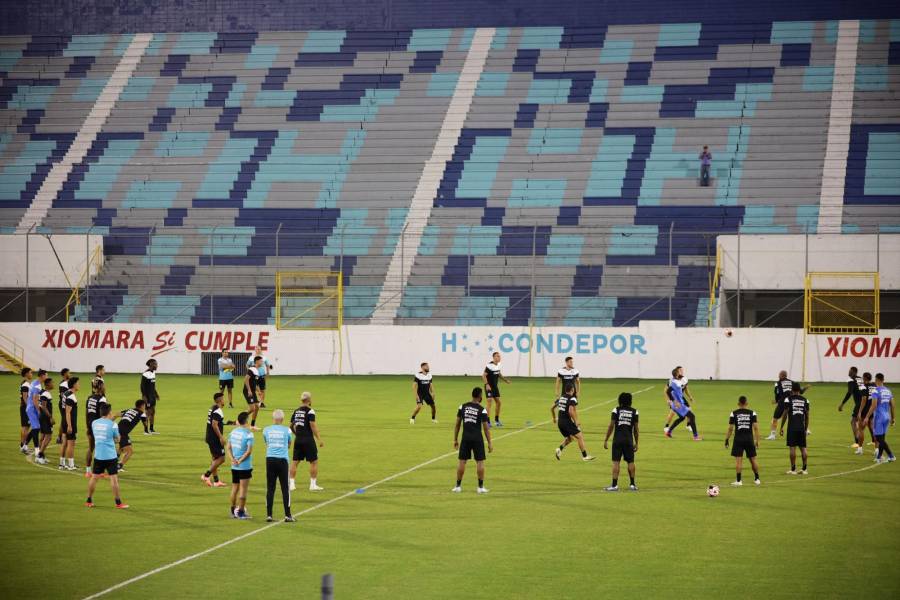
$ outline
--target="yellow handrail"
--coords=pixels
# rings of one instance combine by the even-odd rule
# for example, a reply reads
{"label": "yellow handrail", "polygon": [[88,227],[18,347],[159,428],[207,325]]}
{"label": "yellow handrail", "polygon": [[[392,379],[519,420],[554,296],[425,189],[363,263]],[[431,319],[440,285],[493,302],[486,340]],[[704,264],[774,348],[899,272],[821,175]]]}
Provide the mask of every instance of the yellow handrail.
{"label": "yellow handrail", "polygon": [[21,363],[25,365],[24,354],[24,348],[17,343],[14,339],[0,332],[0,348],[5,351]]}
{"label": "yellow handrail", "polygon": [[90,273],[91,267],[96,263],[98,273],[100,268],[100,258],[103,256],[102,251],[102,244],[95,247],[88,260],[84,270],[73,288],[67,301],[65,309],[65,319],[68,323],[70,316],[70,308],[74,305],[80,305],[80,295],[81,289],[89,284]]}
{"label": "yellow handrail", "polygon": [[707,319],[708,323],[708,327],[712,327],[713,323],[713,317],[717,296],[721,273],[721,246],[717,245],[715,270],[709,283],[710,294],[708,308],[708,315]]}

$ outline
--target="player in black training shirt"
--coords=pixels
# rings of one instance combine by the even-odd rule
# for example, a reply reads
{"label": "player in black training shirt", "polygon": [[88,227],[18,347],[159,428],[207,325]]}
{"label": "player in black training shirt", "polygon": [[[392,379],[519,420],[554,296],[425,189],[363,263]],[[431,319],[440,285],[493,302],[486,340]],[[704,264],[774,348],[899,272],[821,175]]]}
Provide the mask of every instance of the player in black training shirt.
{"label": "player in black training shirt", "polygon": [[218,467],[224,463],[225,457],[225,446],[227,442],[224,432],[225,423],[223,410],[224,402],[224,394],[220,391],[213,394],[213,404],[208,411],[206,423],[205,439],[210,451],[211,461],[209,469],[201,476],[201,480],[209,487],[225,487],[225,483],[220,481],[218,475]]}
{"label": "player in black training shirt", "polygon": [[53,417],[53,400],[52,391],[54,387],[53,379],[48,377],[43,384],[43,390],[40,395],[39,402],[40,445],[38,455],[35,461],[39,464],[47,464],[45,453],[46,449],[50,442],[52,434],[54,422]]}
{"label": "player in black training shirt", "polygon": [[31,453],[27,445],[30,433],[30,421],[27,415],[27,404],[31,383],[33,377],[32,368],[24,367],[20,371],[22,379],[19,390],[20,424],[20,449],[21,453],[26,455]]}
{"label": "player in black training shirt", "polygon": [[857,442],[859,445],[856,454],[862,454],[862,448],[865,443],[865,431],[868,429],[870,436],[870,441],[869,445],[878,445],[874,435],[872,419],[867,418],[873,401],[872,394],[877,387],[872,378],[872,374],[868,372],[864,372],[862,378],[865,389],[861,401],[857,424],[857,429],[858,437]]}
{"label": "player in black training shirt", "polygon": [[615,431],[612,450],[612,484],[604,490],[611,492],[618,491],[618,480],[620,469],[620,462],[623,457],[627,463],[630,482],[629,490],[638,491],[635,481],[635,471],[634,454],[638,451],[639,429],[639,412],[632,407],[632,394],[623,391],[618,398],[618,406],[612,412],[604,443],[604,449],[608,449],[609,438]]}
{"label": "player in black training shirt", "polygon": [[135,402],[134,408],[129,408],[121,414],[118,425],[118,428],[120,436],[119,441],[120,459],[118,465],[118,471],[124,471],[124,466],[133,454],[133,449],[130,434],[139,421],[146,422],[146,403],[144,399],[140,399]]}
{"label": "player in black training shirt", "polygon": [[510,380],[502,375],[500,366],[501,356],[499,352],[493,352],[491,361],[486,366],[482,376],[484,387],[485,396],[487,397],[487,412],[490,416],[492,400],[495,404],[494,421],[495,426],[502,427],[502,422],[500,421],[501,399],[501,394],[499,384],[501,378],[505,383],[510,384]]}
{"label": "player in black training shirt", "polygon": [[310,392],[304,391],[301,395],[301,406],[294,411],[292,415],[290,427],[295,435],[292,461],[289,473],[289,489],[292,491],[296,489],[295,480],[297,469],[301,461],[306,460],[309,464],[310,483],[309,491],[321,491],[325,489],[317,485],[318,463],[318,447],[323,447],[324,443],[321,438],[317,427],[315,410],[311,406],[312,398]]}
{"label": "player in black training shirt", "polygon": [[92,382],[92,392],[85,402],[85,410],[86,432],[88,442],[88,446],[85,463],[86,467],[85,474],[85,478],[91,478],[93,473],[92,467],[95,442],[92,427],[92,423],[100,417],[100,405],[108,402],[105,396],[105,385],[102,378],[95,378]]}
{"label": "player in black training shirt", "polygon": [[[489,416],[487,410],[481,405],[482,389],[477,387],[472,390],[472,400],[459,406],[454,433],[454,449],[459,448],[456,484],[451,491],[457,493],[461,492],[461,483],[465,472],[467,460],[475,457],[478,482],[476,492],[480,494],[489,493],[484,486],[485,470],[484,464],[486,457],[483,438],[487,438],[488,452],[492,452],[493,448],[489,424]],[[462,428],[462,442],[458,442],[460,429]]]}
{"label": "player in black training shirt", "polygon": [[573,365],[573,357],[567,356],[564,360],[564,367],[559,369],[557,375],[555,382],[555,394],[558,398],[562,389],[563,392],[567,385],[571,384],[575,386],[574,396],[580,395],[580,375],[578,371]]}
{"label": "player in black training shirt", "polygon": [[248,406],[248,413],[251,419],[250,430],[258,430],[255,424],[260,404],[259,395],[259,386],[261,381],[260,370],[262,363],[262,357],[257,355],[252,360],[253,366],[248,367],[243,386],[243,394]]}
{"label": "player in black training shirt", "polygon": [[[791,468],[786,474],[797,475],[796,464],[796,449],[800,447],[802,458],[802,469],[799,473],[807,475],[808,454],[806,444],[806,437],[809,425],[810,406],[808,400],[801,395],[803,390],[799,383],[793,382],[790,395],[783,400],[785,417],[788,423],[787,445],[789,448]],[[780,434],[784,436],[784,419],[781,425]]]}
{"label": "player in black training shirt", "polygon": [[[58,385],[58,394],[59,398],[58,405],[61,417],[65,412],[64,404],[65,396],[68,394],[69,388],[70,370],[67,368],[63,368],[60,372],[60,381]],[[62,440],[64,425],[62,418],[60,419],[56,443],[61,444]]]}
{"label": "player in black training shirt", "polygon": [[157,433],[155,430],[155,410],[159,397],[156,386],[156,373],[158,366],[156,359],[149,359],[146,363],[147,369],[142,373],[140,387],[141,396],[145,403],[146,418],[144,421],[144,431],[145,435],[153,435]]}
{"label": "player in black training shirt", "polygon": [[65,398],[64,405],[64,411],[61,417],[64,422],[64,431],[63,444],[60,456],[61,460],[59,468],[71,471],[76,470],[74,459],[74,452],[77,435],[77,415],[78,401],[76,395],[80,388],[79,377],[73,377],[69,379],[69,390]]}
{"label": "player in black training shirt", "polygon": [[[766,440],[776,440],[776,431],[779,419],[783,420],[781,426],[783,429],[784,423],[784,413],[785,407],[784,400],[790,396],[794,382],[789,378],[786,370],[781,370],[778,379],[774,385],[774,392],[773,403],[775,406],[773,417],[771,423],[770,433]],[[809,388],[801,388],[801,394]]]}
{"label": "player in black training shirt", "polygon": [[729,424],[725,440],[725,447],[728,448],[731,436],[734,431],[734,442],[732,446],[731,455],[736,459],[736,479],[732,486],[742,486],[742,466],[744,453],[749,458],[754,474],[754,481],[755,485],[760,485],[759,468],[756,458],[759,441],[759,434],[757,414],[747,407],[747,399],[744,395],[738,398],[738,408],[732,411],[729,418]]}
{"label": "player in black training shirt", "polygon": [[556,459],[560,460],[562,451],[575,439],[578,444],[584,461],[590,461],[595,459],[586,451],[583,435],[578,423],[577,408],[578,401],[575,395],[576,388],[574,383],[566,383],[564,389],[564,394],[553,402],[551,409],[552,417],[564,439],[563,443],[555,451]]}
{"label": "player in black training shirt", "polygon": [[[844,405],[852,396],[854,404],[850,419],[850,423],[853,437],[853,443],[850,447],[858,451],[861,447],[858,441],[859,433],[857,429],[857,422],[859,418],[859,412],[862,400],[867,391],[866,386],[862,378],[858,374],[858,370],[855,366],[850,368],[848,373],[847,390],[844,397],[839,405],[838,410],[843,411]],[[859,455],[863,452],[857,452]]]}
{"label": "player in black training shirt", "polygon": [[434,392],[433,379],[430,373],[430,368],[427,362],[423,362],[420,366],[420,370],[414,377],[413,387],[415,394],[415,408],[410,419],[410,424],[415,424],[415,418],[421,409],[423,404],[427,404],[431,408],[432,423],[437,423],[436,417],[435,396]]}

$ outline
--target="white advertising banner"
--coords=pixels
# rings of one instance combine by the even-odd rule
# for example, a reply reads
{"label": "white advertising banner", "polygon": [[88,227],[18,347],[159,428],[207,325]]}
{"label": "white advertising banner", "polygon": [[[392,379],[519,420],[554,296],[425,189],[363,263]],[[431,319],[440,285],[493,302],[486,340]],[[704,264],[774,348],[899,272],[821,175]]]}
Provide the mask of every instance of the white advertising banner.
{"label": "white advertising banner", "polygon": [[[665,378],[674,366],[683,365],[691,379],[773,380],[783,368],[796,380],[804,375],[804,331],[792,329],[755,329],[675,328],[671,322],[648,321],[634,328],[591,328],[547,327],[539,328],[447,326],[345,326],[340,340],[336,331],[277,331],[275,327],[143,324],[0,323],[1,341],[10,340],[23,348],[27,364],[53,371],[66,367],[80,372],[92,371],[96,364],[104,364],[109,372],[140,372],[149,357],[157,358],[161,373],[200,374],[201,352],[227,349],[251,353],[258,344],[275,367],[274,374],[408,374],[417,370],[420,362],[428,361],[436,375],[480,375],[492,352],[500,351],[505,376],[554,376],[566,356],[574,356],[576,366],[585,378]],[[806,381],[845,381],[849,366],[854,365],[865,371],[883,372],[889,381],[900,381],[900,329],[873,336],[807,336],[805,375]]]}

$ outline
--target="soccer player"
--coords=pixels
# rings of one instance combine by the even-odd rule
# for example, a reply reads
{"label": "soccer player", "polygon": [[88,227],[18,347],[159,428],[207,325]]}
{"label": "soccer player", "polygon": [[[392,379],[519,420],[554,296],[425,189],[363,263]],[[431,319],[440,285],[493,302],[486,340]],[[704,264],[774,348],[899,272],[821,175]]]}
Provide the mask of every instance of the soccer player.
{"label": "soccer player", "polygon": [[85,506],[90,508],[94,506],[93,496],[99,478],[106,473],[109,477],[115,501],[115,508],[120,509],[126,509],[130,507],[121,500],[118,476],[117,454],[115,442],[120,436],[119,430],[109,416],[111,408],[109,404],[105,403],[100,405],[99,416],[92,424],[92,434],[95,441],[95,454],[93,462],[92,475],[89,481]]}
{"label": "soccer player", "polygon": [[573,357],[567,356],[564,361],[564,367],[559,369],[555,383],[555,396],[560,398],[560,391],[563,390],[570,384],[575,386],[574,395],[577,397],[580,393],[580,378],[578,370],[573,367]]}
{"label": "soccer player", "polygon": [[47,446],[49,445],[52,434],[54,422],[52,414],[53,398],[51,393],[54,387],[53,378],[47,377],[44,382],[42,391],[39,399],[40,407],[39,419],[41,439],[38,455],[35,461],[39,464],[48,464],[45,455]]}
{"label": "soccer player", "polygon": [[[506,384],[511,384],[510,380],[502,375],[500,366],[501,356],[499,352],[493,352],[491,361],[486,366],[482,376],[485,395],[487,399],[487,412],[490,417],[492,400],[495,404],[494,425],[500,427],[504,426],[500,420],[501,400],[501,395],[499,384],[501,378]],[[487,425],[491,426],[489,420]]]}
{"label": "soccer player", "polygon": [[[800,473],[804,475],[808,474],[807,466],[808,460],[808,454],[806,440],[810,417],[810,406],[808,400],[802,396],[803,389],[799,383],[792,381],[790,395],[783,400],[784,407],[782,411],[788,423],[787,445],[789,448],[791,468],[786,474],[797,475],[796,462],[796,449],[800,447],[802,458],[802,469]],[[781,422],[780,435],[784,435],[784,428],[785,420]]]}
{"label": "soccer player", "polygon": [[[884,385],[884,377],[883,373],[876,373],[875,379],[876,388],[872,394],[872,405],[869,416],[872,420],[874,433],[877,441],[876,462],[892,462],[896,459],[885,439],[889,426],[893,426],[895,421],[895,407],[891,390]],[[886,452],[887,458],[883,458]]]}
{"label": "soccer player", "polygon": [[218,479],[218,468],[225,460],[225,445],[227,441],[224,434],[224,415],[223,411],[224,401],[224,396],[221,391],[214,394],[213,399],[214,403],[208,411],[206,425],[206,442],[209,448],[211,456],[211,463],[209,469],[201,476],[201,480],[209,487],[222,487],[226,485]]}
{"label": "soccer player", "polygon": [[33,452],[37,455],[40,451],[40,396],[44,390],[43,384],[47,377],[47,372],[40,368],[37,372],[37,379],[31,381],[26,402],[26,413],[29,423],[29,431],[26,441],[26,445],[30,440],[33,444]]}
{"label": "soccer player", "polygon": [[310,392],[304,391],[301,395],[301,406],[294,411],[291,418],[291,427],[296,437],[294,444],[292,462],[289,475],[289,489],[292,491],[296,489],[295,480],[297,469],[301,461],[306,460],[309,464],[310,486],[309,491],[321,491],[325,489],[317,485],[318,463],[318,447],[324,447],[317,425],[315,411],[311,406],[312,398]]}
{"label": "soccer player", "polygon": [[93,453],[94,455],[95,441],[93,435],[92,425],[93,421],[100,417],[100,405],[108,402],[105,396],[105,385],[102,378],[95,378],[92,382],[93,387],[91,395],[87,398],[85,406],[86,432],[88,440],[88,448],[85,461],[85,477],[89,479],[92,475]]}
{"label": "soccer player", "polygon": [[857,423],[859,419],[859,413],[863,396],[866,391],[866,386],[862,379],[858,374],[858,369],[854,366],[849,369],[848,375],[847,390],[843,399],[838,408],[839,411],[843,411],[844,406],[848,400],[852,397],[854,402],[853,410],[851,414],[850,422],[853,438],[853,444],[850,446],[856,451],[855,454],[862,454],[862,447],[858,441],[859,435],[857,428]]}
{"label": "soccer player", "polygon": [[[58,390],[59,398],[58,405],[61,417],[64,413],[65,409],[64,403],[66,394],[68,394],[69,386],[70,370],[67,368],[63,368],[60,372],[60,381],[58,385]],[[56,443],[61,445],[64,432],[64,424],[61,418],[60,421]]]}
{"label": "soccer player", "polygon": [[580,450],[584,461],[590,461],[595,459],[586,451],[583,434],[578,425],[576,387],[574,383],[565,383],[564,394],[555,400],[551,408],[552,417],[564,439],[563,443],[555,451],[556,459],[560,460],[562,452],[573,440],[577,441]]}
{"label": "soccer player", "polygon": [[140,387],[141,396],[145,403],[145,410],[147,417],[144,423],[144,431],[145,435],[156,435],[155,426],[155,411],[159,396],[156,387],[156,373],[158,366],[157,360],[151,358],[146,363],[146,370],[142,373]]}
{"label": "soccer player", "polygon": [[104,376],[105,378],[105,369],[104,365],[97,365],[95,368],[95,375],[91,382],[92,390],[93,392],[101,385],[105,385]]}
{"label": "soccer player", "polygon": [[267,446],[266,457],[266,467],[267,489],[266,497],[267,515],[266,522],[273,522],[272,517],[276,482],[280,485],[283,505],[285,522],[294,522],[291,512],[290,492],[288,488],[288,451],[290,447],[292,436],[290,429],[283,425],[284,413],[281,409],[275,409],[272,416],[274,424],[267,427],[263,430],[263,437]]}
{"label": "soccer player", "polygon": [[433,378],[430,372],[430,366],[426,361],[420,364],[420,370],[414,377],[413,387],[415,394],[415,408],[410,419],[410,424],[415,424],[415,419],[424,404],[430,407],[432,418],[432,423],[437,423],[436,414],[435,397],[433,383]]}
{"label": "soccer player", "polygon": [[[259,402],[259,408],[265,408],[265,398],[266,382],[265,378],[273,369],[272,365],[262,353],[262,349],[259,345],[254,348],[254,356],[247,361],[247,368],[256,367],[259,377],[257,390],[257,394]],[[256,357],[259,357],[261,360],[260,364],[257,364]]]}
{"label": "soccer player", "polygon": [[[693,398],[688,385],[688,380],[684,374],[683,368],[679,366],[673,373],[679,381],[682,394],[682,401],[685,406],[692,409]],[[667,402],[669,409],[664,429],[664,434],[668,431],[670,434],[673,428],[672,421],[678,414],[671,408],[672,402],[666,393]]]}
{"label": "soccer player", "polygon": [[243,394],[248,406],[248,413],[251,418],[251,430],[257,430],[255,425],[257,416],[260,406],[259,396],[258,395],[261,378],[259,374],[263,358],[257,354],[252,361],[252,366],[248,366],[243,385]]}
{"label": "soccer player", "polygon": [[[775,408],[771,424],[770,433],[766,440],[776,440],[776,431],[779,419],[782,421],[781,428],[783,429],[785,417],[784,412],[786,405],[785,400],[790,397],[794,382],[788,378],[787,371],[783,370],[779,372],[778,380],[774,383],[774,397],[773,401]],[[809,387],[800,389],[801,394],[805,392]]]}
{"label": "soccer player", "polygon": [[693,441],[701,441],[702,439],[699,435],[695,416],[691,408],[687,403],[685,399],[683,386],[686,385],[687,380],[683,376],[683,368],[679,366],[672,370],[672,379],[670,379],[665,390],[665,395],[671,410],[675,412],[678,416],[672,425],[664,430],[665,437],[672,438],[672,432],[682,421],[687,420],[688,424],[693,436]]}
{"label": "soccer player", "polygon": [[230,358],[228,349],[223,349],[221,356],[217,361],[218,371],[219,391],[223,392],[227,390],[229,408],[233,408],[232,396],[234,384],[234,374],[235,366],[233,360]]}
{"label": "soccer player", "polygon": [[750,461],[754,475],[754,484],[760,485],[759,468],[756,458],[759,441],[759,432],[757,414],[747,407],[748,402],[746,396],[740,396],[738,400],[738,408],[732,411],[729,418],[729,424],[725,440],[725,447],[728,448],[732,433],[734,433],[734,442],[732,446],[731,455],[736,459],[736,479],[731,485],[737,487],[742,486],[742,466],[744,453]]}
{"label": "soccer player", "polygon": [[77,400],[76,393],[80,390],[79,377],[71,377],[68,381],[69,389],[64,402],[64,412],[61,416],[64,422],[64,430],[63,443],[60,455],[60,462],[59,469],[72,471],[76,470],[74,459],[74,451],[77,434]]}
{"label": "soccer player", "polygon": [[[462,491],[461,484],[466,468],[467,461],[475,457],[478,482],[476,493],[485,495],[489,491],[484,486],[486,457],[484,441],[486,437],[488,453],[493,451],[488,411],[481,405],[482,397],[482,389],[477,387],[472,390],[472,400],[459,406],[454,432],[454,449],[459,449],[458,458],[459,458],[456,475],[456,486],[450,491],[457,493]],[[458,440],[461,426],[463,431],[461,444]],[[495,358],[499,364],[499,354],[495,352]]]}
{"label": "soccer player", "polygon": [[119,435],[119,447],[121,454],[118,466],[118,471],[124,471],[125,465],[133,455],[133,448],[130,436],[138,421],[146,422],[146,413],[145,415],[146,404],[145,400],[140,399],[135,402],[134,407],[128,409],[121,414],[118,425]]}
{"label": "soccer player", "polygon": [[249,412],[241,412],[237,418],[238,425],[231,433],[228,439],[227,446],[228,456],[231,462],[232,486],[230,497],[232,518],[244,520],[252,518],[246,511],[246,502],[249,485],[252,474],[252,456],[254,436],[248,426]]}
{"label": "soccer player", "polygon": [[635,481],[635,470],[634,454],[638,451],[639,435],[639,412],[632,407],[633,396],[629,393],[623,391],[618,398],[618,406],[612,412],[604,443],[604,449],[608,449],[609,439],[614,430],[612,454],[612,484],[604,490],[612,493],[618,491],[618,480],[620,469],[620,463],[623,457],[627,464],[630,481],[629,490],[638,491]]}
{"label": "soccer player", "polygon": [[19,396],[20,396],[20,449],[21,453],[27,455],[31,453],[27,445],[30,435],[30,420],[27,413],[27,407],[33,375],[32,369],[24,366],[20,371],[22,379]]}
{"label": "soccer player", "polygon": [[[873,405],[873,396],[877,386],[872,378],[872,374],[868,372],[864,372],[862,377],[865,388],[859,413],[859,421],[857,422],[858,442],[859,446],[863,447],[865,443],[865,432],[867,428],[870,434],[870,441],[869,445],[878,445],[874,433],[871,415],[872,411],[870,410]],[[857,450],[858,455],[863,453]]]}

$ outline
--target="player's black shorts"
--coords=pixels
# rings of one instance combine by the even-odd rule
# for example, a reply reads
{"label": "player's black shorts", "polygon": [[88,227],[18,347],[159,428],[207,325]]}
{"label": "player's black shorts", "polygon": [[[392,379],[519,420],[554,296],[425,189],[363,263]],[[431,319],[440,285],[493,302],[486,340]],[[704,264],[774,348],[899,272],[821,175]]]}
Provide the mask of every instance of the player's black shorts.
{"label": "player's black shorts", "polygon": [[93,441],[94,437],[92,427],[92,422],[88,422],[86,425],[86,432],[88,437]]}
{"label": "player's black shorts", "polygon": [[293,461],[301,461],[305,460],[310,463],[318,460],[318,449],[314,438],[298,438],[294,441],[293,456]]}
{"label": "player's black shorts", "polygon": [[93,459],[92,471],[94,475],[102,475],[104,472],[110,475],[117,475],[118,471],[118,463],[117,459],[102,460],[98,459]]}
{"label": "player's black shorts", "polygon": [[773,413],[773,420],[780,419],[784,412],[784,404],[780,400],[777,404]]}
{"label": "player's black shorts", "polygon": [[855,401],[853,409],[851,415],[851,420],[855,420],[858,419],[860,412],[861,404],[859,401]]}
{"label": "player's black shorts", "polygon": [[219,387],[220,391],[226,389],[232,390],[234,386],[234,381],[233,379],[229,379],[227,380],[219,380]]}
{"label": "player's black shorts", "polygon": [[232,476],[232,483],[235,484],[239,483],[241,480],[250,479],[252,478],[252,469],[241,470],[233,469],[231,470]]}
{"label": "player's black shorts", "polygon": [[871,404],[871,400],[866,400],[865,402],[861,402],[860,407],[858,414],[860,418],[864,417],[868,412],[870,408]]}
{"label": "player's black shorts", "polygon": [[43,434],[52,434],[52,424],[51,419],[42,413],[39,419],[40,423],[40,432]]}
{"label": "player's black shorts", "polygon": [[63,429],[63,435],[65,435],[67,440],[70,441],[75,441],[77,438],[77,429],[73,428],[72,432],[68,433],[66,429]]}
{"label": "player's black shorts", "polygon": [[484,389],[485,397],[488,398],[501,398],[500,391],[499,387],[492,387],[490,391],[486,388]]}
{"label": "player's black shorts", "polygon": [[144,398],[146,403],[146,407],[149,408],[153,408],[156,406],[158,398],[154,396],[155,397],[149,398]]}
{"label": "player's black shorts", "polygon": [[429,394],[425,394],[427,395],[417,397],[416,403],[420,405],[425,404],[430,406],[434,406],[434,398]]}
{"label": "player's black shorts", "polygon": [[26,427],[30,426],[30,421],[27,415],[26,406],[25,404],[20,404],[20,424],[22,427]]}
{"label": "player's black shorts", "polygon": [[805,448],[807,444],[806,441],[806,431],[793,431],[789,430],[787,434],[787,447],[796,447]]}
{"label": "player's black shorts", "polygon": [[754,458],[757,454],[757,450],[753,441],[745,441],[735,440],[732,446],[731,452],[731,456],[736,457],[742,456],[746,454],[747,458]]}
{"label": "player's black shorts", "polygon": [[251,394],[248,394],[246,387],[243,390],[243,394],[246,401],[248,405],[258,404],[259,402],[258,398],[257,398],[255,393]]}
{"label": "player's black shorts", "polygon": [[575,423],[570,420],[566,420],[560,419],[558,422],[558,428],[561,434],[565,437],[575,436],[581,432]]}
{"label": "player's black shorts", "polygon": [[485,448],[483,439],[473,440],[469,440],[463,439],[460,444],[458,456],[460,460],[468,460],[474,457],[475,461],[483,461],[486,459]]}
{"label": "player's black shorts", "polygon": [[219,458],[225,456],[225,450],[222,444],[221,440],[214,438],[207,440],[207,444],[210,451],[211,455],[214,459]]}
{"label": "player's black shorts", "polygon": [[614,442],[612,446],[612,460],[617,463],[623,459],[629,464],[634,462],[634,446],[632,442]]}
{"label": "player's black shorts", "polygon": [[260,377],[257,383],[257,388],[260,390],[265,390],[266,388],[266,381],[265,377]]}
{"label": "player's black shorts", "polygon": [[119,445],[120,450],[132,445],[129,434],[120,432]]}

